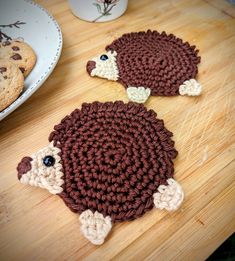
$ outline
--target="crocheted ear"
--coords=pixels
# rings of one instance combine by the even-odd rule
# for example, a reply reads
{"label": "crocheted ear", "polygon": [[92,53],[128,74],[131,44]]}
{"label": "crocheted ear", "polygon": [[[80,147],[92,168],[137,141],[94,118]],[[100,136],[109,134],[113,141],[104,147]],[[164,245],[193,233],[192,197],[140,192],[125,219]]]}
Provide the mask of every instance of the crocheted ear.
{"label": "crocheted ear", "polygon": [[194,79],[189,79],[191,80],[186,80],[181,86],[180,84],[179,91],[180,95],[197,96],[199,96],[201,94],[202,90],[202,86]]}
{"label": "crocheted ear", "polygon": [[129,100],[137,103],[145,103],[150,95],[151,93],[151,92],[150,88],[138,87],[133,87],[131,86],[127,88],[127,93]]}
{"label": "crocheted ear", "polygon": [[94,213],[89,209],[85,211],[80,215],[79,219],[81,223],[81,231],[86,238],[92,243],[95,245],[99,245],[103,244],[104,240],[110,231],[112,227],[111,218],[108,216],[104,217],[101,213],[97,212]]}
{"label": "crocheted ear", "polygon": [[108,49],[107,54],[111,55],[115,57],[117,56],[117,52],[114,50],[109,50]]}
{"label": "crocheted ear", "polygon": [[182,203],[184,198],[184,194],[182,188],[178,182],[177,182],[172,178],[171,178],[167,180],[168,185],[160,185],[158,188],[158,192],[157,192],[153,194],[154,202],[155,207],[161,209],[165,209],[169,211],[174,211],[178,209]]}

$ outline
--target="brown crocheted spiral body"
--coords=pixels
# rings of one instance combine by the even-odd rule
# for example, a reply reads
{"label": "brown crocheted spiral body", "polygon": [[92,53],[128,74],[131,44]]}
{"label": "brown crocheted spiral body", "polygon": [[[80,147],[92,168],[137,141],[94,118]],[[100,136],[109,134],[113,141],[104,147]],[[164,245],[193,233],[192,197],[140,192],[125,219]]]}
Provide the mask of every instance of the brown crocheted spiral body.
{"label": "brown crocheted spiral body", "polygon": [[185,81],[196,77],[198,71],[197,64],[200,63],[200,57],[197,55],[199,50],[195,50],[196,46],[191,46],[188,42],[184,43],[183,41],[172,34],[167,35],[165,32],[160,33],[156,31],[147,30],[147,32],[129,33],[122,36],[106,47],[106,51],[111,50],[117,52],[117,62],[119,73],[119,82],[123,84],[126,88],[129,86],[139,87],[140,86],[151,88],[151,95],[169,96],[178,95],[179,93],[179,86]]}
{"label": "brown crocheted spiral body", "polygon": [[61,158],[64,175],[64,180],[63,191],[60,195],[66,204],[72,211],[80,213],[88,209],[102,213],[105,216],[110,216],[113,222],[128,220],[132,220],[142,215],[153,207],[153,196],[160,184],[166,184],[166,180],[173,176],[174,168],[172,160],[176,157],[177,153],[174,147],[174,143],[171,139],[172,133],[164,127],[164,122],[156,118],[156,113],[152,110],[147,110],[144,106],[130,102],[126,104],[120,101],[103,103],[95,102],[90,104],[84,103],[81,109],[77,109],[63,119],[60,124],[54,127],[54,131],[50,134],[49,141],[54,141],[54,144],[61,149]]}

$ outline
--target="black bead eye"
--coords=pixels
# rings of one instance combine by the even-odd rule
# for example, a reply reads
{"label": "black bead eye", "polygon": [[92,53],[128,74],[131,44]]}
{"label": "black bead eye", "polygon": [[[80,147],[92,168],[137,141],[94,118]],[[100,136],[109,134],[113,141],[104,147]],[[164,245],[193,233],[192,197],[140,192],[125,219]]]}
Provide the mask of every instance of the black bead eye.
{"label": "black bead eye", "polygon": [[104,61],[108,59],[108,56],[106,54],[102,54],[100,57],[100,60]]}
{"label": "black bead eye", "polygon": [[45,156],[43,159],[43,164],[48,167],[50,167],[54,165],[55,163],[55,158],[53,156],[47,155],[49,156]]}

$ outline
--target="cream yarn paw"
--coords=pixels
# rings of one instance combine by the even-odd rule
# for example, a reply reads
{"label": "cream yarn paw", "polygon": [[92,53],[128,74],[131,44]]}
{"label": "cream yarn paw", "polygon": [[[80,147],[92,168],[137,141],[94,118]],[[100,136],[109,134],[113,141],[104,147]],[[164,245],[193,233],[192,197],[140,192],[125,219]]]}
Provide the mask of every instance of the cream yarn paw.
{"label": "cream yarn paw", "polygon": [[202,86],[194,79],[189,79],[191,80],[186,80],[181,86],[180,84],[179,91],[180,95],[197,96],[199,96],[201,94],[202,90]]}
{"label": "cream yarn paw", "polygon": [[149,88],[139,87],[128,87],[127,89],[127,93],[129,100],[137,103],[145,103],[150,95],[151,91]]}
{"label": "cream yarn paw", "polygon": [[177,210],[183,201],[184,197],[184,194],[182,188],[178,182],[177,182],[172,178],[171,178],[167,180],[168,185],[160,185],[158,188],[158,192],[153,194],[154,202],[155,207],[161,209],[165,209],[169,211],[172,211]]}
{"label": "cream yarn paw", "polygon": [[94,213],[90,210],[89,209],[85,211],[80,215],[79,219],[81,223],[81,231],[86,238],[92,243],[96,245],[100,245],[104,243],[104,240],[110,231],[112,227],[111,219],[109,216],[105,217],[100,213],[96,210]]}

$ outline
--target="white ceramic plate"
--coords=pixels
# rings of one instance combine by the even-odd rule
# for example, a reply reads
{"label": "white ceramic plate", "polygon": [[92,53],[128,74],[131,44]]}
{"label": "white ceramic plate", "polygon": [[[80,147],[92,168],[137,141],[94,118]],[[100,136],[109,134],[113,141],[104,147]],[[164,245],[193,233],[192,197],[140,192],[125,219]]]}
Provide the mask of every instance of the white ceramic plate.
{"label": "white ceramic plate", "polygon": [[[0,0],[0,25],[8,25],[7,27],[0,27],[1,32],[13,39],[17,38],[21,38],[32,46],[37,56],[37,61],[35,67],[25,80],[25,86],[22,93],[17,100],[0,113],[0,121],[4,118],[18,107],[25,101],[41,86],[51,73],[57,63],[61,53],[62,45],[62,34],[58,24],[55,20],[46,10],[36,3],[26,0]],[[9,26],[14,23],[16,25]]]}

